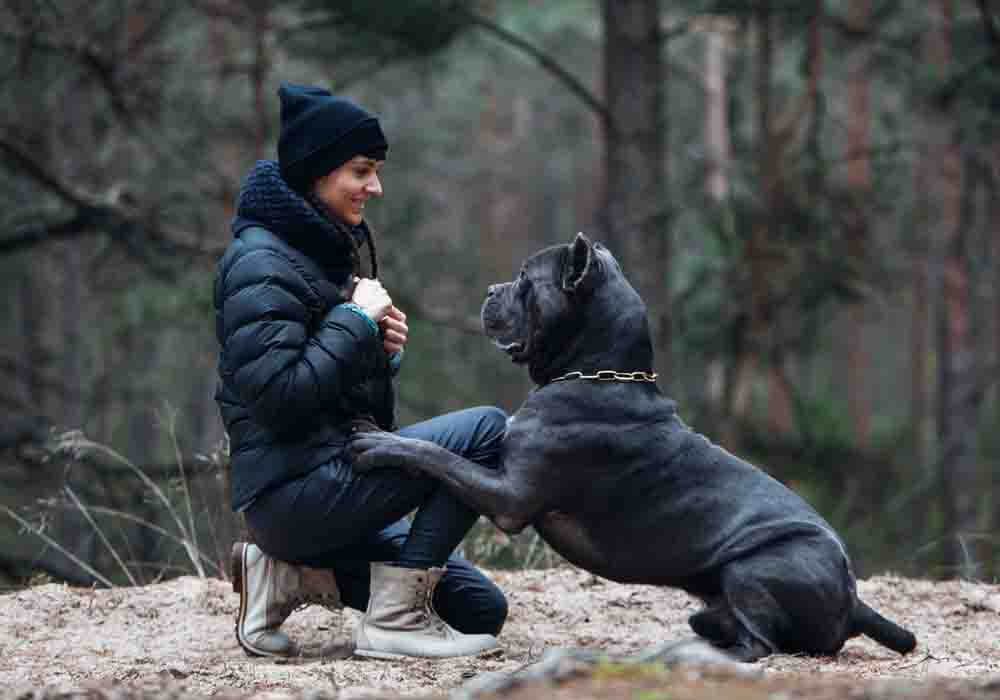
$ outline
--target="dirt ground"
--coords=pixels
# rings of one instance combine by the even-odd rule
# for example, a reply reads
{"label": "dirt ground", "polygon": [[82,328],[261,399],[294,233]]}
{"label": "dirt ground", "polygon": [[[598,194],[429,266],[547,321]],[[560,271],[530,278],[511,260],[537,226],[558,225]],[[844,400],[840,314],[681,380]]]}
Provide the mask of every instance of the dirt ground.
{"label": "dirt ground", "polygon": [[[698,602],[679,591],[613,583],[573,568],[493,573],[509,597],[511,614],[501,637],[504,652],[483,658],[390,662],[350,658],[350,636],[357,618],[355,611],[330,612],[316,606],[294,614],[284,628],[304,645],[309,658],[283,662],[247,658],[234,641],[233,621],[239,601],[227,581],[186,577],[142,588],[93,590],[48,584],[0,596],[0,697],[54,697],[70,692],[96,697],[208,695],[269,697],[298,696],[342,698],[445,695],[486,671],[512,672],[538,660],[546,649],[569,646],[599,649],[614,655],[634,653],[659,643],[691,636],[685,619],[698,608]],[[695,672],[651,666],[628,670],[605,664],[594,673],[540,689],[524,685],[507,696],[522,699],[544,697],[641,698],[887,697],[1000,698],[1000,586],[955,581],[939,582],[881,577],[859,582],[860,595],[875,608],[914,631],[920,641],[917,650],[904,658],[863,638],[851,640],[836,658],[774,656],[753,665],[760,671],[756,679],[721,679]]]}

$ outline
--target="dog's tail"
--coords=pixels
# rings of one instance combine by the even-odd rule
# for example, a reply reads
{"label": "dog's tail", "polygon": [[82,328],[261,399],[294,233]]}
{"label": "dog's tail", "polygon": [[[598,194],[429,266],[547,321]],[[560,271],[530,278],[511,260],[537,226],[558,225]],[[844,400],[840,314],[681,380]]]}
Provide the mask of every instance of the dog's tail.
{"label": "dog's tail", "polygon": [[853,625],[855,634],[864,634],[886,647],[902,654],[910,653],[916,646],[917,642],[914,634],[893,622],[885,618],[858,598],[856,603],[853,618]]}

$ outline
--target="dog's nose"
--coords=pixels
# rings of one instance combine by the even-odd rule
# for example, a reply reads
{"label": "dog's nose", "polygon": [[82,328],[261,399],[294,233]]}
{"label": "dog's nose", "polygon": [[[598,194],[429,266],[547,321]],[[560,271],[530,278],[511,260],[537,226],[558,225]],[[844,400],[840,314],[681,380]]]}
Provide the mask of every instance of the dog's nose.
{"label": "dog's nose", "polygon": [[499,284],[493,284],[488,286],[487,296],[492,296],[499,292],[500,286]]}

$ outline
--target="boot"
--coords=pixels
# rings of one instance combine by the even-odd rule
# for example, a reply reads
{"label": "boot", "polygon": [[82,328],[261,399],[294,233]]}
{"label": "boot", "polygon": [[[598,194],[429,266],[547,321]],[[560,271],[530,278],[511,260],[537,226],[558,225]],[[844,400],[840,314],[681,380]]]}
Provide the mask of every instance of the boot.
{"label": "boot", "polygon": [[451,657],[471,655],[498,647],[496,637],[488,634],[462,634],[452,628],[439,617],[432,607],[433,591],[444,572],[444,568],[419,569],[396,567],[381,563],[371,563],[370,597],[367,609],[357,628],[355,655],[387,659],[406,657]]}
{"label": "boot", "polygon": [[234,591],[240,594],[240,605],[235,628],[237,641],[248,655],[285,657],[299,654],[296,645],[278,628],[296,608],[318,603],[331,610],[341,608],[340,594],[333,571],[293,565],[269,556],[253,543],[235,542],[232,551],[232,582]]}

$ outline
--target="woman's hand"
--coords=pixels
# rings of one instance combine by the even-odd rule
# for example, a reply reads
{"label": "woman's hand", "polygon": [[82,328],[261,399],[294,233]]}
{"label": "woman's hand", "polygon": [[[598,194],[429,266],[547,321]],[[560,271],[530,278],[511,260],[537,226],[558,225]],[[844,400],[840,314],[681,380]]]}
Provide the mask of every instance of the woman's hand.
{"label": "woman's hand", "polygon": [[379,323],[382,330],[384,347],[387,353],[391,355],[402,350],[408,338],[408,327],[406,323],[406,314],[391,305],[386,314]]}
{"label": "woman's hand", "polygon": [[358,279],[351,297],[351,302],[356,304],[377,324],[381,324],[392,307],[392,300],[382,285],[377,279],[364,278]]}

